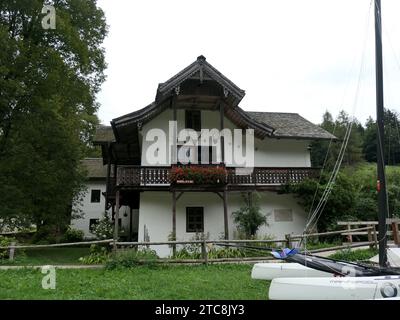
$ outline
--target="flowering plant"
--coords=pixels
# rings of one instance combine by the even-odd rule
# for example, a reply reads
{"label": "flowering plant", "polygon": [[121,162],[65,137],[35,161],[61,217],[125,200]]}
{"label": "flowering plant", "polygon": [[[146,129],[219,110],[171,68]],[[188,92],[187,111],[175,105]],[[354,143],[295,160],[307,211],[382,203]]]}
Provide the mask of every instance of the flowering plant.
{"label": "flowering plant", "polygon": [[98,239],[109,239],[113,238],[114,227],[114,223],[113,222],[108,215],[109,214],[104,214],[104,215],[92,228],[91,233],[95,234]]}
{"label": "flowering plant", "polygon": [[225,168],[221,166],[192,166],[177,167],[173,167],[171,170],[170,179],[172,183],[182,183],[205,184],[224,184],[226,180],[226,175],[227,173]]}

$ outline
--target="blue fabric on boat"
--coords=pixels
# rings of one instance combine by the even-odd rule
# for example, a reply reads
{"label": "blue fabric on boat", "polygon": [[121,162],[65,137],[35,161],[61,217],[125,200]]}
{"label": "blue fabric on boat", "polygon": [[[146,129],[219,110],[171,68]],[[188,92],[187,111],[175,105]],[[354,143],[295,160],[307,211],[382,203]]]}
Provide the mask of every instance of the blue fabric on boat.
{"label": "blue fabric on boat", "polygon": [[295,254],[299,253],[299,250],[296,248],[291,249],[287,248],[285,248],[281,252],[275,251],[273,251],[271,252],[274,257],[278,259],[286,259],[286,258]]}

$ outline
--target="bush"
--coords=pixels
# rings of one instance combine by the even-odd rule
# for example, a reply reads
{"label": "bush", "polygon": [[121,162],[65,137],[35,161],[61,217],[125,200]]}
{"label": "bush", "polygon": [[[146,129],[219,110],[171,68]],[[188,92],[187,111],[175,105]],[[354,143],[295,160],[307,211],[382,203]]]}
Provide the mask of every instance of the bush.
{"label": "bush", "polygon": [[376,249],[356,249],[358,250],[344,249],[346,250],[341,250],[329,256],[330,258],[340,260],[356,262],[359,261],[364,261],[368,260],[378,254],[378,250]]}
{"label": "bush", "polygon": [[135,267],[139,265],[154,265],[158,257],[155,251],[148,248],[141,248],[143,249],[136,250],[130,249],[118,252],[107,261],[106,266],[107,269],[113,269],[121,267],[124,268],[130,268]]}
{"label": "bush", "polygon": [[32,242],[36,244],[53,244],[57,242],[56,233],[55,235],[54,227],[52,226],[41,226],[36,232],[32,238]]}
{"label": "bush", "polygon": [[83,231],[71,228],[68,228],[68,229],[63,235],[60,240],[61,243],[70,243],[79,242],[83,241],[84,236],[84,232]]}
{"label": "bush", "polygon": [[114,224],[107,214],[105,214],[102,219],[100,219],[98,223],[93,226],[91,233],[93,233],[97,238],[101,240],[105,239],[109,239],[113,238],[114,226]]}
{"label": "bush", "polygon": [[232,215],[237,226],[238,231],[244,233],[248,239],[251,237],[255,236],[259,228],[263,225],[268,225],[267,221],[267,217],[260,212],[260,208],[258,202],[260,196],[256,193],[243,193],[243,204],[239,210],[232,212]]}
{"label": "bush", "polygon": [[[15,240],[16,239],[7,237],[1,236],[0,237],[0,247],[7,247],[11,245],[11,243],[15,241]],[[8,259],[9,257],[9,249],[0,249],[0,259]]]}
{"label": "bush", "polygon": [[108,251],[106,247],[102,247],[95,244],[90,245],[90,254],[87,256],[79,258],[80,263],[91,265],[89,264],[101,264],[105,263],[108,259],[109,255]]}

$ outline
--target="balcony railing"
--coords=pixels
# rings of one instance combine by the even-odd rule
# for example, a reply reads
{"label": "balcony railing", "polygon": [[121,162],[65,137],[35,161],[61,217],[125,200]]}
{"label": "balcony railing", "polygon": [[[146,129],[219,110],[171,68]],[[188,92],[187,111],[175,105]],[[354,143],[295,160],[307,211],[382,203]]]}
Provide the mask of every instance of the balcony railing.
{"label": "balcony railing", "polygon": [[[297,183],[309,177],[318,176],[319,168],[299,167],[292,167],[288,168],[284,167],[255,167],[252,171],[245,169],[248,171],[228,167],[226,170],[226,181],[223,183],[230,185],[281,185],[289,183]],[[171,171],[171,167],[129,166],[118,167],[117,176],[117,186],[125,186],[129,187],[140,186],[169,186],[171,183],[170,175]]]}

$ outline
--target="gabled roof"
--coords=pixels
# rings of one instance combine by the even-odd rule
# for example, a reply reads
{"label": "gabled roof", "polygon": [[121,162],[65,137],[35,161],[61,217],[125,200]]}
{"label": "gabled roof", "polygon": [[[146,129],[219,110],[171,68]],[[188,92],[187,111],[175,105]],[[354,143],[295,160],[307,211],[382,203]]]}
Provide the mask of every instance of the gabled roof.
{"label": "gabled roof", "polygon": [[114,142],[115,140],[114,134],[111,126],[100,125],[96,127],[96,131],[93,138],[93,142],[96,144],[104,144],[110,142]]}
{"label": "gabled roof", "polygon": [[87,172],[87,177],[90,179],[105,179],[107,175],[107,166],[103,164],[103,158],[86,158],[82,160],[81,159],[81,164],[83,167]]}
{"label": "gabled roof", "polygon": [[166,95],[172,90],[177,87],[183,82],[191,77],[197,73],[202,77],[208,76],[219,84],[229,93],[233,95],[236,99],[236,105],[242,100],[245,94],[245,91],[241,89],[205,60],[207,59],[201,54],[194,62],[171,78],[165,82],[159,84],[157,91],[157,97]]}
{"label": "gabled roof", "polygon": [[259,122],[267,124],[274,128],[273,136],[277,138],[316,139],[337,139],[336,137],[319,126],[312,123],[296,113],[288,113],[266,112],[246,112],[250,117]]}

